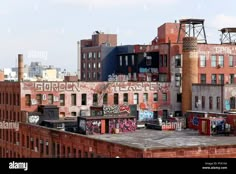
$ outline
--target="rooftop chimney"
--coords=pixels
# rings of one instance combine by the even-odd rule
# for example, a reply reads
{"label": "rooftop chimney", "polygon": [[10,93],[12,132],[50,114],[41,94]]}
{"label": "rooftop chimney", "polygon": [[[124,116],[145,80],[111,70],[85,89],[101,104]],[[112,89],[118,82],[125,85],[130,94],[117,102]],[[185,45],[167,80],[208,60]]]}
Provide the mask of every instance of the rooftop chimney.
{"label": "rooftop chimney", "polygon": [[24,81],[23,80],[24,70],[23,55],[24,54],[18,54],[18,82]]}

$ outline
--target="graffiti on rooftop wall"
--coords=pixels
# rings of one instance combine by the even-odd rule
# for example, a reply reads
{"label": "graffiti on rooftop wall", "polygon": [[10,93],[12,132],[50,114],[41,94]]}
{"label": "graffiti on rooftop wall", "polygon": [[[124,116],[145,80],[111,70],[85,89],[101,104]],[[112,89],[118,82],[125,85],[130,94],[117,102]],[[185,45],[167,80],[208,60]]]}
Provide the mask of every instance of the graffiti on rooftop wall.
{"label": "graffiti on rooftop wall", "polygon": [[86,134],[89,135],[96,134],[100,134],[101,132],[101,121],[99,120],[90,120],[86,122]]}
{"label": "graffiti on rooftop wall", "polygon": [[119,92],[118,91],[122,92],[137,91],[154,91],[158,92],[159,91],[164,92],[168,91],[168,87],[170,87],[166,84],[164,84],[152,82],[114,82],[113,86],[112,84],[113,90],[111,91],[115,92]]}
{"label": "graffiti on rooftop wall", "polygon": [[119,129],[119,132],[131,132],[136,130],[136,121],[135,117],[134,119],[125,119],[127,118],[123,119],[122,118],[120,119],[110,119],[109,122],[109,133],[114,133],[114,129]]}
{"label": "graffiti on rooftop wall", "polygon": [[34,90],[37,92],[66,92],[64,91],[73,92],[86,92],[103,93],[104,91],[108,93],[111,92],[118,92],[147,91],[164,92],[168,91],[169,87],[168,83],[147,82],[98,82],[94,83],[76,82],[24,82],[23,85],[23,89],[26,90]]}
{"label": "graffiti on rooftop wall", "polygon": [[79,84],[78,82],[39,82],[35,83],[35,87],[34,85],[36,91],[38,92],[45,91],[43,92],[59,91],[57,92],[64,91],[80,91]]}
{"label": "graffiti on rooftop wall", "polygon": [[130,113],[130,107],[127,105],[115,105],[107,106],[109,105],[104,105],[103,107],[103,111],[104,115],[112,114],[116,114],[124,112]]}

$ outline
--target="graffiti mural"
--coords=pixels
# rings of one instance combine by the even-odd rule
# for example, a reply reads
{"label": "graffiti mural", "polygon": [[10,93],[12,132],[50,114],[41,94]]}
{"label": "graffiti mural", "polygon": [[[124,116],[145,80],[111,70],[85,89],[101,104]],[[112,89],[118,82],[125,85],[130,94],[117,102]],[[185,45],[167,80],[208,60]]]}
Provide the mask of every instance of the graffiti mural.
{"label": "graffiti mural", "polygon": [[130,107],[127,105],[115,105],[107,106],[109,105],[104,105],[103,107],[103,111],[104,115],[115,114],[121,113],[125,112],[130,113]]}
{"label": "graffiti mural", "polygon": [[60,92],[64,91],[73,92],[84,92],[88,91],[97,93],[101,93],[105,91],[108,92],[120,92],[145,91],[166,92],[168,91],[170,86],[169,83],[146,82],[95,82],[91,83],[81,82],[24,82],[23,85],[23,89],[26,90],[34,90],[37,92]]}
{"label": "graffiti mural", "polygon": [[131,119],[123,118],[124,119],[120,118],[118,119],[110,119],[109,122],[109,133],[114,133],[114,129],[119,129],[119,132],[132,132],[136,130],[136,120],[135,118]]}
{"label": "graffiti mural", "polygon": [[86,135],[99,134],[101,134],[101,121],[99,120],[87,120],[86,123]]}
{"label": "graffiti mural", "polygon": [[153,118],[153,112],[148,110],[140,110],[139,113],[139,119],[137,120],[142,121],[146,121],[154,119]]}

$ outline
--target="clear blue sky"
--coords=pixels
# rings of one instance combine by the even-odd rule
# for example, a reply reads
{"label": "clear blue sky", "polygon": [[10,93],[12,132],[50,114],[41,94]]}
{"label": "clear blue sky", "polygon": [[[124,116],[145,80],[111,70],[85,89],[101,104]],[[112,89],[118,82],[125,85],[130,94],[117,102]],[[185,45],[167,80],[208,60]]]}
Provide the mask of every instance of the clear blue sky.
{"label": "clear blue sky", "polygon": [[235,12],[236,0],[228,0],[224,1],[220,0],[4,0],[0,0],[0,69],[15,66],[18,52],[24,54],[24,61],[28,64],[32,61],[40,61],[45,64],[52,64],[66,69],[71,72],[76,72],[77,66],[76,57],[77,53],[76,42],[82,39],[90,38],[92,33],[97,29],[106,33],[113,33],[118,34],[118,44],[148,44],[157,35],[157,27],[166,22],[172,22],[184,18],[204,18],[208,42],[213,43],[219,43],[220,33],[218,30],[224,27],[236,27],[236,16]]}

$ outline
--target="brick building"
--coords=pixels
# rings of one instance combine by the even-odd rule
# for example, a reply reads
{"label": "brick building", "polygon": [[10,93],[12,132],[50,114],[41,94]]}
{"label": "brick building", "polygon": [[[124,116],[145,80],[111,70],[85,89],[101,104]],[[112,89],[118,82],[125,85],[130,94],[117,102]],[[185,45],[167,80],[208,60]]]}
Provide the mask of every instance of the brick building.
{"label": "brick building", "polygon": [[113,73],[112,72],[114,71],[115,67],[115,47],[117,44],[117,35],[115,34],[105,34],[102,32],[95,31],[91,39],[85,39],[80,41],[79,46],[78,52],[80,52],[78,59],[79,63],[78,64],[78,72],[82,81],[107,81],[108,75]]}

